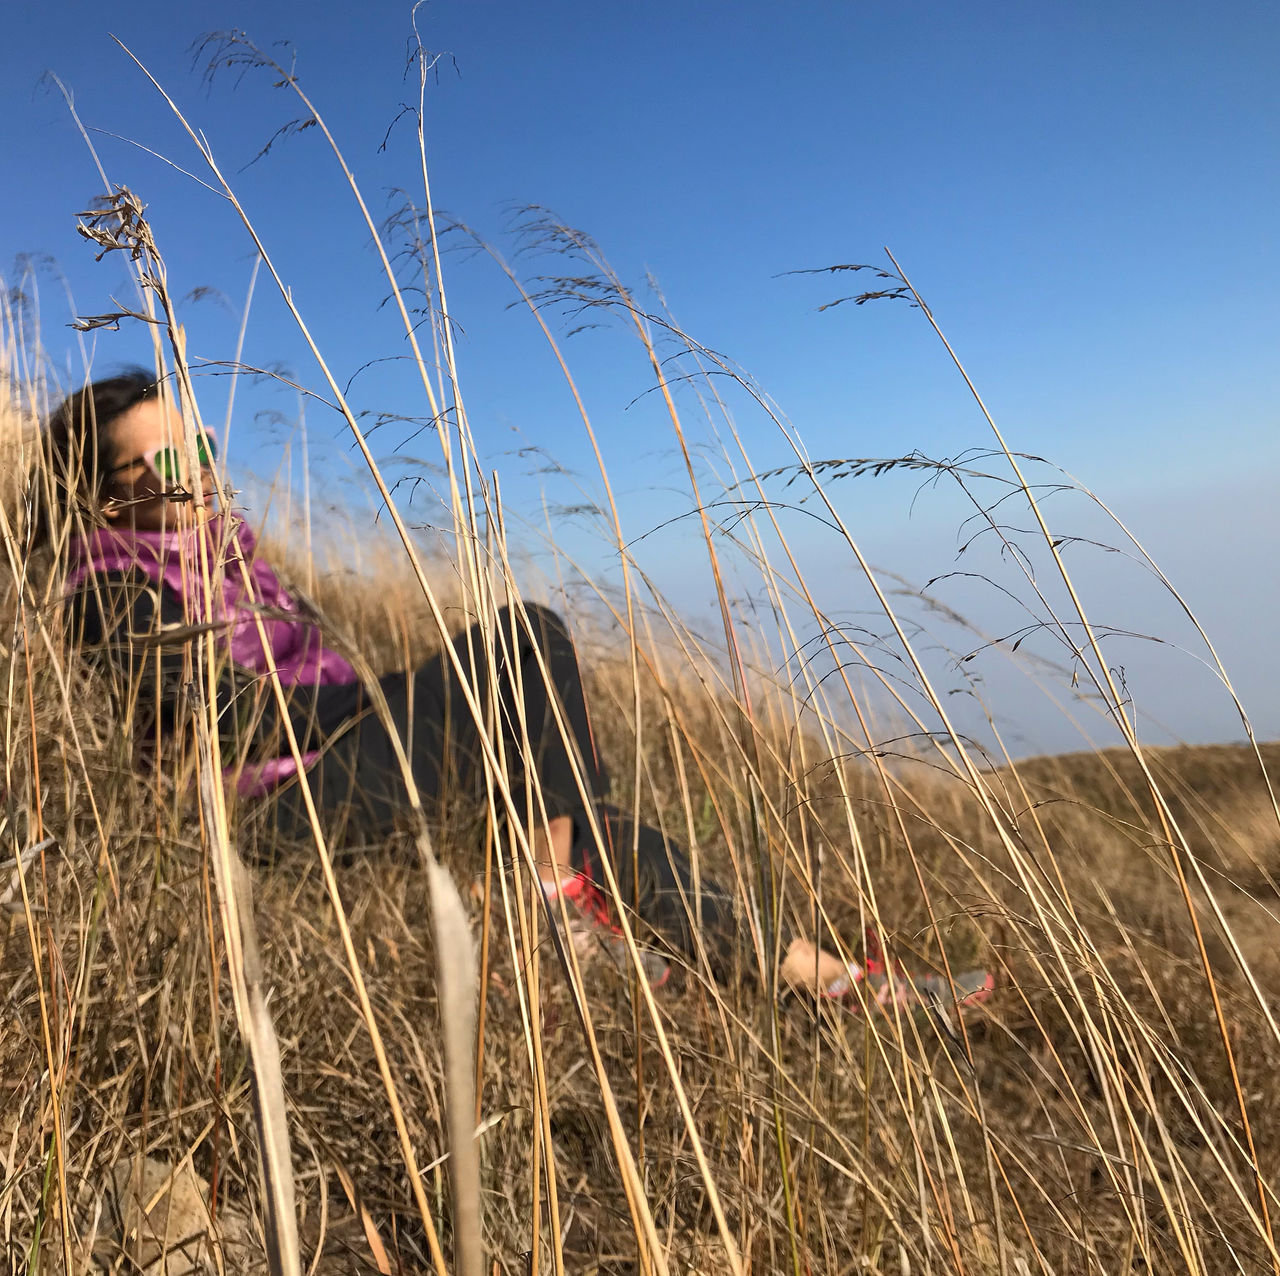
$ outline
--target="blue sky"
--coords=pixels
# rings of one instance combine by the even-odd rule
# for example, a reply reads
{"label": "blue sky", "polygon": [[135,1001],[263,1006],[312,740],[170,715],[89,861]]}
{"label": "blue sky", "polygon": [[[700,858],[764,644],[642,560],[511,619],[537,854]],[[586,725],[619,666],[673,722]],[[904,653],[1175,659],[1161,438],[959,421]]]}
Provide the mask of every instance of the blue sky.
{"label": "blue sky", "polygon": [[[428,148],[436,202],[512,254],[511,208],[541,203],[593,236],[628,283],[652,273],[684,329],[745,367],[782,406],[814,456],[956,455],[990,443],[986,428],[921,314],[898,304],[816,310],[850,290],[845,280],[784,272],[877,259],[888,244],[926,297],[1015,448],[1053,458],[1124,515],[1208,623],[1264,734],[1280,735],[1280,698],[1265,650],[1277,618],[1270,578],[1275,557],[1280,249],[1276,235],[1280,12],[1266,4],[1126,6],[885,3],[600,5],[437,0],[418,11],[425,42],[448,55],[428,93]],[[135,4],[122,12],[69,0],[8,15],[0,63],[4,122],[0,150],[11,193],[0,214],[4,249],[54,259],[81,312],[100,312],[126,293],[122,266],[94,259],[73,228],[98,180],[59,96],[38,84],[47,67],[69,85],[85,124],[129,137],[189,168],[199,162],[161,100],[107,35],[120,36],[207,134],[341,379],[405,346],[381,300],[375,257],[315,129],[288,139],[238,173],[297,110],[261,74],[204,85],[189,46],[205,31],[240,26],[265,47],[284,39],[379,216],[417,175],[412,130],[403,120],[378,149],[414,82],[403,79],[409,6],[264,3]],[[484,260],[456,254],[445,262],[465,392],[480,445],[519,509],[574,500],[569,485],[513,452],[540,446],[599,490],[555,363],[498,272]],[[211,286],[227,296],[183,309],[195,353],[230,358],[252,259],[243,231],[222,202],[136,147],[95,133],[109,175],[145,198],[178,295]],[[636,535],[689,505],[662,415],[642,355],[617,323],[566,342]],[[899,480],[841,484],[836,499],[871,560],[920,582],[955,568],[961,505]],[[1240,725],[1204,676],[1163,649],[1115,640],[1129,683],[1149,713],[1189,740],[1237,738]],[[1080,552],[1080,569],[1105,622],[1190,643],[1182,621],[1118,557]],[[241,390],[232,461],[269,474],[281,444],[264,411],[296,416],[292,395],[250,386]],[[267,289],[261,286],[248,324],[247,360],[282,365],[318,389],[319,377]],[[988,679],[1001,719],[1033,749],[1070,746],[1062,721],[994,666]],[[706,568],[690,555],[687,523],[647,540],[653,570],[695,618],[705,610]],[[831,610],[858,613],[864,602],[846,557],[801,519],[795,536],[830,582]],[[415,415],[424,405],[402,363],[389,363],[356,380],[359,407]],[[58,283],[46,268],[39,280],[44,337],[56,361],[79,362]],[[783,441],[740,397],[732,405],[758,469],[786,462]],[[946,598],[994,632],[1013,622],[984,588],[954,581]],[[319,474],[346,463],[335,423],[313,407],[307,416]],[[139,333],[98,335],[95,369],[146,356]],[[1099,531],[1083,505],[1062,504],[1064,531]],[[217,418],[225,385],[209,382],[207,412]],[[575,545],[586,533],[569,521],[555,531]],[[401,443],[390,428],[376,438],[385,455]]]}

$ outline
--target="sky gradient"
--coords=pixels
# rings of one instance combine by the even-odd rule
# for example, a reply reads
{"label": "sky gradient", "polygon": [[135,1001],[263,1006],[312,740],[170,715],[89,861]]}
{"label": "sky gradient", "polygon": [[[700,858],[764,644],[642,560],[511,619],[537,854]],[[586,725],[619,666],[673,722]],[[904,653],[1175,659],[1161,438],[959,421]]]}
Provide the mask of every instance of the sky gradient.
{"label": "sky gradient", "polygon": [[[1276,234],[1280,11],[1262,4],[1130,6],[891,3],[601,5],[442,1],[418,9],[419,30],[441,58],[427,97],[427,144],[436,203],[496,245],[527,279],[549,269],[545,259],[518,256],[512,210],[537,203],[593,235],[624,280],[642,290],[649,271],[682,328],[747,370],[784,410],[813,457],[954,456],[991,445],[990,432],[922,314],[899,303],[817,309],[851,291],[847,278],[787,273],[895,254],[931,307],[1015,449],[1049,458],[1080,479],[1128,523],[1204,620],[1263,736],[1280,736],[1280,697],[1268,648],[1278,618],[1272,581],[1277,546],[1280,248]],[[38,262],[41,330],[56,364],[77,368],[83,356],[65,320],[129,296],[121,263],[95,263],[74,222],[101,184],[62,99],[40,76],[55,71],[88,127],[123,135],[195,172],[199,160],[157,92],[109,36],[114,31],[207,134],[340,380],[404,351],[365,231],[315,128],[260,150],[298,111],[263,73],[205,79],[192,45],[206,31],[237,27],[297,66],[380,218],[418,181],[412,124],[396,115],[417,89],[406,68],[409,6],[264,3],[137,4],[117,14],[73,0],[7,17],[0,152],[13,192],[0,215],[0,243]],[[548,453],[596,500],[601,490],[556,363],[503,276],[485,257],[455,251],[445,265],[471,422],[512,503],[532,516],[575,503],[574,480],[544,472]],[[1070,549],[1100,623],[1161,638],[1109,640],[1155,739],[1239,739],[1239,717],[1196,660],[1185,615],[1128,560],[1078,544]],[[91,132],[109,176],[145,198],[178,295],[217,290],[183,307],[194,354],[230,359],[253,258],[243,230],[224,202],[136,145]],[[977,576],[1017,570],[981,541],[962,555],[964,499],[895,477],[842,481],[835,499],[869,559],[917,584],[962,569],[938,593],[995,637],[1022,622]],[[690,508],[676,453],[641,352],[616,321],[568,340],[564,348],[589,404],[635,536]],[[996,658],[978,666],[1017,752],[1072,747],[1080,738]],[[231,461],[269,475],[299,408],[296,396],[265,386],[241,386]],[[320,387],[315,366],[261,282],[248,327],[245,359]],[[683,521],[644,542],[665,589],[696,620],[708,616],[708,577]],[[823,577],[832,614],[867,623],[858,572],[807,516],[788,525]],[[368,411],[420,415],[424,406],[403,361],[359,372],[352,398]],[[729,399],[757,470],[787,463],[787,445],[743,396]],[[308,407],[313,462],[322,475],[351,463],[334,420]],[[1058,533],[1116,542],[1084,500],[1051,498]],[[130,330],[91,339],[95,370],[147,357],[146,340]],[[429,452],[406,425],[375,434],[382,455]],[[553,533],[590,557],[586,526],[559,513]],[[226,389],[209,380],[207,413],[218,420]]]}

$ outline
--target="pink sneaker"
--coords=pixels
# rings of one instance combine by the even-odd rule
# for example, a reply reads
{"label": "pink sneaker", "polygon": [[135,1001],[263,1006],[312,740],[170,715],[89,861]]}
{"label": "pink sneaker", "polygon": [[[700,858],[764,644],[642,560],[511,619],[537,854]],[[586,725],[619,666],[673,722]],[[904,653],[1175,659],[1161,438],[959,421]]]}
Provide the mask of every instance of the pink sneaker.
{"label": "pink sneaker", "polygon": [[[603,952],[620,972],[625,973],[632,965],[624,936],[615,922],[608,898],[585,871],[554,884],[543,883],[543,889],[551,903],[553,916],[557,914],[555,900],[558,895],[565,899],[571,919],[569,937],[579,954],[583,955],[594,947]],[[670,977],[670,965],[659,953],[638,945],[641,970],[650,987],[656,989],[662,987]]]}
{"label": "pink sneaker", "polygon": [[950,982],[944,974],[926,973],[909,974],[899,961],[887,961],[877,933],[868,926],[865,935],[865,971],[863,979],[871,1002],[886,1011],[895,1006],[907,1011],[926,1010],[943,1017],[953,1010],[960,1013],[990,999],[995,989],[995,974],[988,970],[954,971]]}

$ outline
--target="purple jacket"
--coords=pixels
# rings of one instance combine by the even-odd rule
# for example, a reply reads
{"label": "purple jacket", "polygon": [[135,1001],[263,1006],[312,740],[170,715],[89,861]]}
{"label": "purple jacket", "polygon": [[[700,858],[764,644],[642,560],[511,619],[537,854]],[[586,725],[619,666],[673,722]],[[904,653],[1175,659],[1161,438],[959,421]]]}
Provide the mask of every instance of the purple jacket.
{"label": "purple jacket", "polygon": [[[283,685],[350,684],[359,680],[352,666],[336,652],[324,646],[318,625],[302,613],[268,562],[256,556],[257,540],[249,526],[236,515],[217,515],[201,525],[178,532],[122,531],[106,527],[71,542],[68,587],[72,592],[93,575],[141,570],[152,582],[180,600],[192,624],[210,620],[226,624],[217,638],[235,664],[258,675],[269,673],[268,650]],[[238,791],[245,797],[263,793],[297,771],[292,755],[263,760],[244,767],[236,778]],[[199,553],[199,538],[205,538],[214,597],[207,609]],[[302,755],[308,766],[319,754]],[[257,625],[260,617],[266,649]]]}

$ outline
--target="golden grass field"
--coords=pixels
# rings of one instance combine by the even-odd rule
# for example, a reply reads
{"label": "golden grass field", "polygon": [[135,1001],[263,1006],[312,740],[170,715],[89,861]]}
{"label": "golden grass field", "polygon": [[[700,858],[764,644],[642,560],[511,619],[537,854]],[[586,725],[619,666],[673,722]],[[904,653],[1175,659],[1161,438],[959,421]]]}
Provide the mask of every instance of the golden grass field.
{"label": "golden grass field", "polygon": [[[931,1025],[785,1005],[776,1018],[751,977],[721,989],[690,972],[660,992],[657,1008],[742,1268],[753,1272],[1262,1271],[1268,1263],[1231,1075],[1181,889],[1142,772],[1127,751],[1035,759],[983,777],[1008,816],[1016,853],[1002,844],[969,784],[914,765],[895,778],[861,761],[824,767],[816,741],[808,777],[771,762],[765,799],[782,824],[772,852],[826,841],[822,901],[847,938],[874,906],[898,950],[927,961],[944,935],[952,958],[995,962],[1002,992],[950,1043]],[[3,1233],[12,1270],[62,1271],[54,1103],[59,1106],[66,1197],[80,1244],[98,1230],[101,1269],[109,1265],[114,1173],[131,1156],[191,1167],[214,1190],[213,1217],[230,1220],[226,1270],[261,1268],[254,1123],[245,1054],[230,1001],[205,829],[177,793],[139,772],[102,688],[72,660],[39,652],[31,624],[7,653],[5,853],[52,835],[0,922],[5,1020],[0,1056]],[[598,1272],[731,1270],[660,1048],[633,987],[604,959],[584,966],[595,1033],[660,1244],[659,1255],[640,1248],[591,1061],[555,954],[520,936],[496,892],[490,904],[480,1143],[484,1247],[493,1271]],[[427,1271],[431,1264],[378,1071],[316,861],[302,851],[253,879],[271,1009],[281,1044],[304,1258],[319,1271]],[[1276,820],[1252,750],[1227,746],[1150,751],[1148,764],[1220,904],[1220,923],[1192,888],[1268,1199],[1276,1175],[1276,1040],[1264,1009],[1234,966],[1228,932],[1266,994],[1277,985]],[[339,863],[337,878],[367,988],[447,1254],[449,1235],[437,974],[425,877],[406,845],[357,852]],[[725,769],[724,709],[682,683],[646,682],[640,708],[648,726],[643,807],[681,825],[692,817],[704,861],[729,878],[744,858],[742,795]],[[600,658],[591,668],[595,703],[616,705],[603,746],[618,776],[634,768],[629,670]],[[483,822],[441,841],[441,855],[463,885],[484,880]],[[318,590],[320,603],[353,622],[380,589],[371,579],[364,596]],[[530,1036],[539,1039],[546,1090],[531,1077]],[[547,1217],[547,1160],[553,1164],[559,1227]],[[481,901],[468,892],[471,928],[485,927]],[[804,916],[803,891],[794,873],[787,889]],[[199,1261],[213,1261],[202,1221]]]}
{"label": "golden grass field", "polygon": [[[512,567],[501,502],[475,461],[444,320],[424,351],[379,227],[369,218],[436,428],[453,524],[449,553],[436,561],[389,508],[386,549],[276,537],[277,561],[375,671],[411,666],[466,619],[491,619],[502,598],[538,590],[566,609],[579,637],[600,738],[619,802],[674,830],[755,919],[785,916],[856,956],[869,923],[914,967],[990,965],[1000,980],[995,1000],[965,1019],[863,1012],[770,996],[778,954],[749,945],[736,979],[716,984],[696,961],[655,994],[601,955],[558,950],[533,900],[524,830],[495,833],[498,804],[413,823],[385,845],[270,847],[213,771],[208,706],[194,695],[189,736],[150,767],[105,679],[66,644],[58,553],[26,550],[23,510],[39,474],[32,421],[58,397],[12,316],[4,321],[0,515],[0,1255],[12,1272],[673,1273],[844,1274],[1278,1273],[1280,924],[1280,817],[1268,782],[1280,745],[1145,748],[1016,455],[996,430],[992,464],[1005,463],[1055,587],[1079,674],[1111,719],[1120,748],[992,765],[962,739],[824,479],[796,449],[798,470],[877,593],[904,680],[936,719],[908,756],[885,742],[919,726],[865,700],[862,685],[790,661],[788,682],[728,637],[745,629],[721,570],[739,550],[776,622],[775,649],[832,632],[767,501],[731,510],[732,539],[705,517],[689,551],[706,555],[725,632],[700,639],[649,590],[616,515],[602,461],[602,521],[618,550],[619,579],[584,583],[599,601],[571,606]],[[681,368],[705,372],[714,356],[685,337],[684,365],[656,352],[653,327],[587,238],[542,218],[536,230],[568,258],[560,293],[611,313],[636,339],[671,419],[673,454],[689,459],[687,404],[670,390]],[[104,252],[123,250],[146,278],[159,360],[192,422],[198,406],[182,329],[141,204],[126,190],[103,202],[84,230]],[[423,290],[442,304],[429,193],[413,218]],[[722,468],[750,491],[751,463],[712,391],[700,402],[727,443]],[[336,379],[317,365],[381,496],[391,495]],[[477,955],[438,916],[454,896],[455,882]],[[693,506],[707,510],[700,470],[688,462]],[[263,274],[293,306],[262,243]]]}

